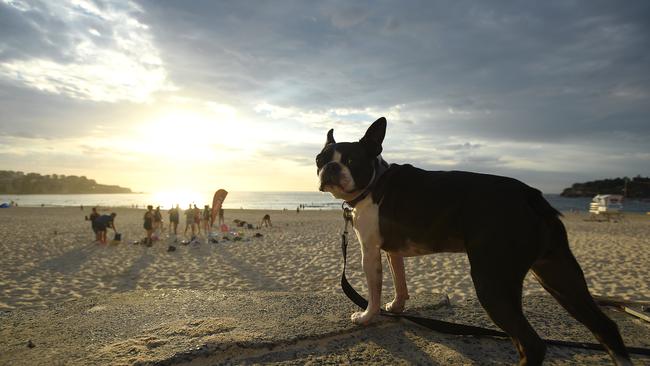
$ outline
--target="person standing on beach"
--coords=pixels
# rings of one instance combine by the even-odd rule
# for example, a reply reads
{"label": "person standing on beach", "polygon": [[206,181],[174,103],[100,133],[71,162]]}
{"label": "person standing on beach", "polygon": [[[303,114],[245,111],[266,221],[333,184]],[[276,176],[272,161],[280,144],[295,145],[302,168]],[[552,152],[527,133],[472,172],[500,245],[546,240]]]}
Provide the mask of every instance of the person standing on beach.
{"label": "person standing on beach", "polygon": [[191,227],[192,236],[196,235],[195,234],[194,212],[191,203],[188,208],[185,212],[186,222],[185,230],[184,231],[184,235],[188,234],[187,233],[188,228]]}
{"label": "person standing on beach", "polygon": [[[199,236],[201,233],[201,225],[200,227],[201,219],[201,212],[198,208],[196,204],[194,204],[193,213],[194,220],[194,224],[197,228]],[[194,231],[193,229],[193,233],[194,235]]]}
{"label": "person standing on beach", "polygon": [[221,225],[225,224],[224,215],[224,209],[222,208],[219,209],[218,218],[218,226],[220,227]]}
{"label": "person standing on beach", "polygon": [[174,235],[177,235],[177,227],[179,223],[179,205],[177,204],[175,208],[173,206],[169,211],[170,230],[169,228],[170,234],[173,228],[173,231]]}
{"label": "person standing on beach", "polygon": [[143,228],[144,228],[146,232],[146,236],[145,243],[147,245],[151,245],[152,243],[153,224],[154,220],[153,206],[152,205],[148,205],[147,207],[147,211],[145,213],[143,218],[144,220]]}
{"label": "person standing on beach", "polygon": [[86,217],[86,220],[91,221],[91,227],[95,235],[95,240],[96,242],[100,241],[100,238],[98,232],[96,220],[100,215],[99,214],[96,207],[93,207],[90,215]]}
{"label": "person standing on beach", "polygon": [[210,230],[210,219],[211,213],[209,205],[204,205],[204,209],[202,213],[202,216],[204,231],[206,235],[209,234]]}
{"label": "person standing on beach", "polygon": [[160,206],[157,206],[154,212],[154,230],[156,231],[160,230],[160,234],[164,230],[163,226],[163,222],[162,215],[160,211]]}
{"label": "person standing on beach", "polygon": [[113,229],[114,233],[116,233],[116,230],[114,222],[116,215],[114,212],[109,215],[102,215],[95,219],[97,227],[98,232],[99,240],[102,244],[107,244],[106,234],[109,227]]}

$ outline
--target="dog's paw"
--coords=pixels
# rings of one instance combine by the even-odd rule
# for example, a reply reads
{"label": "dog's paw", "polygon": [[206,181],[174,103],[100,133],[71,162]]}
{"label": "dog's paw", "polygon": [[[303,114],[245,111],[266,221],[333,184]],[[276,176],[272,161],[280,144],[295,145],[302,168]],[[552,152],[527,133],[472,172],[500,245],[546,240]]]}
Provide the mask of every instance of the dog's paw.
{"label": "dog's paw", "polygon": [[374,313],[370,313],[367,311],[363,311],[365,312],[356,312],[351,315],[351,319],[353,323],[360,325],[366,325],[371,321],[375,314]]}
{"label": "dog's paw", "polygon": [[394,300],[386,304],[385,305],[385,310],[392,313],[401,313],[403,312],[405,308],[405,304],[406,300],[402,300],[394,299]]}

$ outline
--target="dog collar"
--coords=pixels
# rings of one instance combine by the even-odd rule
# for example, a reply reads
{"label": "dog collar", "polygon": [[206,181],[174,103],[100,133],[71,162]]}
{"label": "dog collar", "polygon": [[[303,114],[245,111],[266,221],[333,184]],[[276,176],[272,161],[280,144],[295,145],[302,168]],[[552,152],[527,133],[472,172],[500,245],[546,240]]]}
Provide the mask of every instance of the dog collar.
{"label": "dog collar", "polygon": [[353,199],[349,201],[344,201],[349,207],[353,208],[361,201],[367,197],[370,193],[376,182],[383,173],[387,168],[385,161],[379,155],[375,161],[374,167],[373,174],[369,183],[359,195]]}
{"label": "dog collar", "polygon": [[353,199],[349,201],[345,201],[345,205],[346,204],[350,207],[354,208],[359,202],[367,197],[371,190],[371,189],[374,185],[376,173],[376,170],[373,170],[373,175],[370,182],[365,188],[362,193]]}

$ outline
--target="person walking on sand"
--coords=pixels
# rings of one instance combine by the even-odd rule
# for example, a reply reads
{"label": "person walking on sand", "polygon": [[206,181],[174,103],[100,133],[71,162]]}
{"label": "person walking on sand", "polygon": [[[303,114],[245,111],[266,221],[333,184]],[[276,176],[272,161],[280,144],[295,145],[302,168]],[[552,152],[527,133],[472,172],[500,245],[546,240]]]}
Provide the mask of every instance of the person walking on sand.
{"label": "person walking on sand", "polygon": [[170,235],[172,230],[174,235],[177,235],[177,227],[179,223],[179,213],[180,209],[178,203],[175,208],[173,207],[169,210],[169,214],[170,228],[169,227]]}
{"label": "person walking on sand", "polygon": [[196,235],[195,234],[194,212],[191,203],[186,211],[185,209],[186,224],[184,232],[184,235],[188,234],[187,233],[188,228],[191,227],[192,236]]}
{"label": "person walking on sand", "polygon": [[206,235],[209,234],[210,230],[210,221],[211,213],[209,205],[204,205],[204,208],[202,214],[203,225],[204,231]]}
{"label": "person walking on sand", "polygon": [[100,243],[105,244],[107,243],[106,234],[109,227],[113,229],[114,233],[117,233],[114,221],[115,221],[116,213],[113,212],[109,215],[102,215],[98,217],[95,221],[97,224],[98,235],[100,240]]}
{"label": "person walking on sand", "polygon": [[152,244],[152,235],[154,227],[153,223],[154,223],[155,216],[153,211],[153,207],[152,205],[148,205],[147,207],[147,211],[145,213],[143,218],[144,222],[143,227],[146,232],[146,236],[145,243],[143,244],[150,245]]}
{"label": "person walking on sand", "polygon": [[99,243],[100,239],[98,231],[98,227],[96,221],[96,219],[100,216],[98,212],[96,207],[93,207],[90,215],[85,217],[86,220],[91,222],[91,227],[95,235],[95,241]]}
{"label": "person walking on sand", "polygon": [[161,234],[164,231],[162,215],[160,211],[160,206],[157,206],[154,212],[153,211],[154,217],[154,231],[158,231],[159,230]]}

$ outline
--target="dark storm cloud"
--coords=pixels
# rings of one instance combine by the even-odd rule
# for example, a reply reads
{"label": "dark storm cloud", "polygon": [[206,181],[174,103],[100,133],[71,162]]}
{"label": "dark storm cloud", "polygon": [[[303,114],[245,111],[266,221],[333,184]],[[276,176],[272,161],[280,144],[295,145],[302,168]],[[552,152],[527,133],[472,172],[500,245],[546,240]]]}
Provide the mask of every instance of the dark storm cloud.
{"label": "dark storm cloud", "polygon": [[[156,42],[170,61],[172,79],[183,83],[193,90],[211,91],[222,97],[237,95],[243,100],[265,100],[272,104],[309,110],[333,108],[387,108],[401,103],[417,112],[418,132],[435,131],[500,139],[552,140],[611,130],[650,135],[650,125],[645,117],[650,96],[650,3],[639,1],[620,4],[605,1],[575,2],[428,2],[355,2],[353,7],[346,2],[305,3],[301,2],[174,2],[146,1],[141,3],[146,10],[142,15],[144,23],[165,25],[153,28]],[[432,109],[448,112],[429,117],[426,112]]]}

